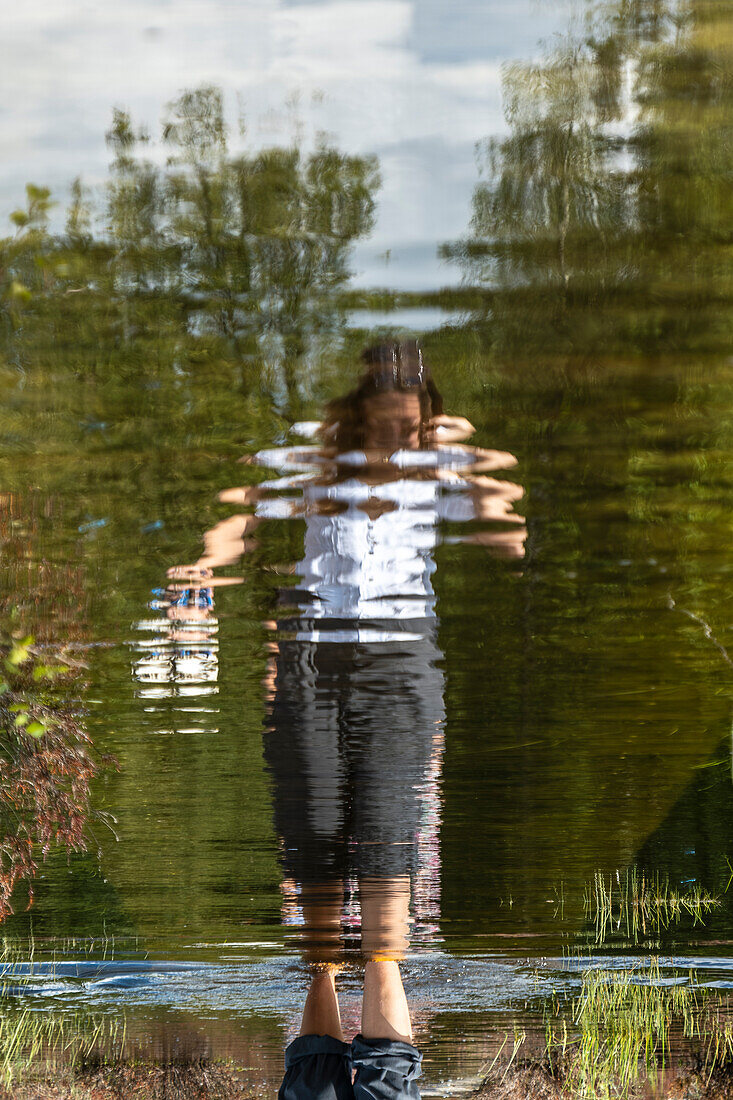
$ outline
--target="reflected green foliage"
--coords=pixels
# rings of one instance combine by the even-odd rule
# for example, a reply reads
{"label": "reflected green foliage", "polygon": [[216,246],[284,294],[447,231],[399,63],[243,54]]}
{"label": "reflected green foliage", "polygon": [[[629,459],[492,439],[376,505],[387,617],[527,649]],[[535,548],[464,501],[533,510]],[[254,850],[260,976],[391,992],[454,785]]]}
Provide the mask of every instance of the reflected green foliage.
{"label": "reflected green foliage", "polygon": [[67,678],[66,691],[71,668],[56,655],[49,664],[41,658],[30,637],[0,646],[0,842],[0,923],[14,912],[21,886],[25,888],[27,905],[33,902],[35,877],[52,848],[61,847],[68,853],[86,850],[88,841],[88,824],[91,816],[90,785],[99,768],[91,749],[91,741],[72,710],[53,697],[50,690],[55,681]]}
{"label": "reflected green foliage", "polygon": [[467,285],[486,289],[485,306],[477,314],[497,352],[518,355],[656,354],[673,349],[707,351],[728,346],[731,334],[731,265],[729,249],[733,210],[730,183],[733,155],[730,133],[731,6],[726,0],[669,0],[665,3],[606,3],[596,6],[583,33],[574,33],[539,62],[508,65],[504,78],[505,113],[511,131],[507,138],[487,140],[480,150],[481,180],[475,190],[470,237],[443,250],[463,266]]}
{"label": "reflected green foliage", "polygon": [[[538,61],[508,67],[504,78],[509,136],[484,144],[469,238],[443,250],[463,266],[465,294],[483,295],[482,304],[467,303],[466,330],[441,336],[443,362],[460,356],[464,374],[454,378],[462,410],[521,458],[530,532],[525,583],[516,589],[504,584],[484,562],[461,567],[458,552],[446,550],[437,578],[442,603],[471,609],[471,616],[444,624],[453,730],[446,752],[446,783],[453,791],[443,828],[445,914],[455,926],[482,927],[482,905],[509,929],[547,903],[546,867],[566,868],[576,886],[565,916],[579,924],[577,867],[594,849],[605,873],[632,863],[644,833],[679,837],[674,854],[644,848],[648,870],[663,866],[674,882],[723,891],[729,876],[725,856],[733,844],[726,812],[730,781],[691,783],[729,728],[730,668],[711,638],[730,650],[726,553],[733,398],[729,363],[731,263],[731,6],[702,0],[692,3],[593,4],[584,26]],[[467,855],[465,805],[488,807],[472,821],[473,844]],[[496,643],[488,622],[515,624]],[[692,790],[707,809],[691,813]],[[484,730],[485,748],[475,750],[476,730]],[[694,765],[687,754],[694,743],[701,755]],[[710,918],[720,929],[730,918]]]}
{"label": "reflected green foliage", "polygon": [[[116,928],[183,952],[191,944],[284,936],[270,787],[260,747],[268,632],[284,576],[303,551],[299,524],[272,520],[237,570],[246,583],[217,591],[219,692],[203,700],[136,698],[128,647],[168,566],[197,559],[203,532],[232,511],[216,501],[219,490],[264,476],[235,460],[260,445],[285,442],[292,417],[319,414],[324,400],[344,392],[370,333],[343,331],[344,308],[437,302],[465,309],[465,324],[430,334],[422,341],[449,411],[470,417],[479,443],[517,453],[529,533],[524,571],[515,575],[477,546],[448,542],[438,550],[435,579],[446,680],[446,744],[441,783],[441,931],[449,948],[509,948],[494,932],[555,936],[553,886],[566,883],[565,928],[584,928],[583,886],[594,875],[633,864],[668,875],[671,890],[720,892],[722,901],[694,937],[729,937],[731,891],[723,896],[733,852],[729,769],[719,746],[730,730],[730,670],[693,611],[730,653],[730,509],[733,396],[727,346],[730,334],[730,3],[606,0],[588,7],[588,22],[538,63],[512,66],[505,76],[510,135],[484,147],[470,236],[447,250],[466,275],[462,289],[425,295],[348,288],[349,247],[372,226],[376,165],[325,145],[308,157],[292,146],[244,156],[229,152],[218,93],[204,89],[185,94],[168,110],[161,153],[124,114],[115,114],[109,136],[113,162],[104,202],[76,184],[63,234],[50,232],[51,195],[34,186],[0,250],[0,475],[3,489],[21,490],[1,512],[1,576],[23,623],[38,637],[65,637],[92,646],[89,729],[122,763],[95,794],[119,818],[120,844],[103,834],[103,869],[116,894],[94,902]],[[39,887],[38,919],[44,932],[68,933],[74,887],[89,890],[88,866],[58,860]]]}
{"label": "reflected green foliage", "polygon": [[49,231],[49,191],[28,184],[27,207],[13,214],[16,236],[0,241],[0,365],[3,387],[10,385],[10,406],[0,420],[0,435],[24,433],[12,416],[12,382],[18,374],[33,376],[44,412],[71,412],[67,403],[72,398],[77,419],[89,425],[139,416],[153,435],[161,422],[174,423],[189,436],[210,437],[210,424],[226,415],[271,417],[273,409],[295,417],[305,391],[304,358],[317,355],[319,342],[339,331],[344,320],[335,295],[347,280],[351,244],[371,228],[378,177],[375,160],[346,156],[325,140],[308,156],[295,146],[235,154],[228,149],[221,93],[212,87],[186,92],[169,106],[161,135],[167,163],[161,168],[159,151],[123,111],[115,111],[107,139],[113,158],[103,204],[75,182],[63,235]]}

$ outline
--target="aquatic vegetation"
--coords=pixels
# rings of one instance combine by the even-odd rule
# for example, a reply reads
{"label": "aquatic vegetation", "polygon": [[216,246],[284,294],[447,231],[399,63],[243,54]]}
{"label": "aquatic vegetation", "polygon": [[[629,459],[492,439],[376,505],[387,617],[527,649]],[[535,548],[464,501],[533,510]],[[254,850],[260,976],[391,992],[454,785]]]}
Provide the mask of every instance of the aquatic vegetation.
{"label": "aquatic vegetation", "polygon": [[670,1062],[670,1037],[674,1028],[698,1055],[703,1073],[709,1076],[720,1067],[730,1065],[733,1055],[733,1021],[727,1016],[725,1003],[711,991],[698,985],[692,971],[687,978],[669,978],[662,973],[658,959],[652,958],[646,966],[614,970],[591,968],[584,974],[580,993],[567,1004],[556,1001],[546,1018],[547,1059],[552,1070],[573,1094],[588,1097],[622,1097],[643,1080],[655,1081],[659,1073]]}
{"label": "aquatic vegetation", "polygon": [[90,785],[100,766],[92,751],[92,741],[73,711],[49,691],[51,684],[74,675],[74,667],[62,657],[43,658],[33,647],[33,639],[27,636],[0,647],[0,836],[0,922],[13,912],[13,894],[21,883],[27,884],[29,905],[33,901],[33,881],[40,863],[57,844],[69,852],[87,850],[87,824],[91,818]]}
{"label": "aquatic vegetation", "polygon": [[[527,1030],[515,1028],[513,1036],[513,1043],[508,1061],[502,1064],[502,1082],[507,1078],[527,1037]],[[509,1041],[509,1035],[507,1032],[492,1061],[482,1068],[482,1076],[486,1078],[490,1077],[495,1067],[500,1060],[505,1050]]]}
{"label": "aquatic vegetation", "polygon": [[649,934],[658,933],[687,916],[692,916],[694,924],[701,924],[705,915],[720,907],[721,899],[706,892],[697,883],[687,891],[672,888],[668,876],[655,872],[648,873],[632,865],[623,872],[617,871],[608,875],[597,871],[592,882],[587,886],[584,895],[584,906],[587,919],[593,922],[596,942],[601,943],[615,932],[622,932],[632,943]]}
{"label": "aquatic vegetation", "polygon": [[42,1067],[47,1074],[57,1069],[72,1070],[90,1058],[98,1059],[119,1056],[124,1048],[126,1026],[124,1017],[112,1017],[96,1015],[80,1010],[67,1011],[51,1010],[41,1003],[16,1005],[9,994],[28,980],[28,963],[33,961],[34,945],[31,940],[23,952],[17,943],[5,940],[0,949],[0,1088],[10,1089],[27,1077],[36,1075]]}
{"label": "aquatic vegetation", "polygon": [[62,1067],[65,1071],[72,1070],[93,1056],[99,1058],[99,1052],[120,1048],[124,1042],[125,1027],[123,1021],[107,1017],[97,1017],[81,1012],[69,1013],[49,1012],[39,1008],[26,1008],[19,1011],[0,1011],[0,1084],[8,1089],[28,1076],[37,1074],[42,1066],[46,1073]]}
{"label": "aquatic vegetation", "polygon": [[643,1071],[648,1077],[655,1078],[660,1057],[663,1065],[671,1020],[675,1017],[682,1017],[685,1036],[695,1035],[700,1006],[695,985],[662,985],[658,962],[654,959],[646,972],[589,970],[584,977],[582,989],[574,1008],[573,1021],[579,1034],[571,1071],[583,1095],[609,1095],[613,1091],[624,1095]]}

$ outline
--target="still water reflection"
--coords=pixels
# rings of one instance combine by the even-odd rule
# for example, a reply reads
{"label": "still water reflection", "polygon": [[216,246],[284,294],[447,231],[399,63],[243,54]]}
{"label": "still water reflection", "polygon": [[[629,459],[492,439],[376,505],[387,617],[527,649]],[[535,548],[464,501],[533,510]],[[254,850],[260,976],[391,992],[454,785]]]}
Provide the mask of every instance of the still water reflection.
{"label": "still water reflection", "polygon": [[[286,912],[302,909],[312,949],[336,949],[344,890],[363,899],[363,882],[381,883],[386,897],[408,900],[405,884],[412,882],[414,914],[423,928],[437,925],[440,890],[440,779],[445,711],[433,576],[441,521],[484,521],[482,530],[466,537],[510,561],[522,560],[526,531],[522,517],[512,510],[523,489],[482,473],[516,465],[513,455],[459,444],[473,431],[466,419],[444,416],[440,396],[417,343],[382,344],[363,352],[364,372],[355,389],[331,402],[323,422],[308,426],[319,443],[259,452],[253,461],[288,472],[251,488],[224,490],[221,500],[247,502],[252,511],[223,521],[206,533],[204,555],[191,565],[171,567],[166,616],[180,625],[165,634],[173,642],[193,623],[195,640],[213,630],[214,570],[237,563],[262,524],[273,518],[304,517],[304,556],[294,568],[296,583],[280,591],[266,675],[265,759],[273,782],[275,825],[281,843]],[[370,953],[403,951],[405,931],[388,930],[382,944],[378,926],[362,930],[362,948]],[[311,896],[316,896],[323,927],[308,919]],[[199,683],[212,671],[198,653]],[[180,661],[165,666],[172,679],[181,678]],[[137,677],[148,676],[148,661],[136,664]],[[487,520],[502,524],[503,530],[488,529]]]}
{"label": "still water reflection", "polygon": [[[512,508],[522,495],[521,486],[486,474],[517,465],[512,454],[465,445],[474,428],[465,418],[448,416],[419,345],[415,341],[374,345],[362,353],[363,372],[354,389],[330,402],[323,421],[295,427],[318,442],[258,452],[254,464],[279,469],[281,477],[219,493],[222,501],[247,505],[250,511],[220,522],[204,534],[204,553],[194,564],[170,567],[168,589],[154,603],[165,615],[165,630],[134,666],[144,699],[163,692],[211,693],[216,676],[214,595],[218,569],[237,564],[268,519],[304,518],[304,555],[294,568],[295,583],[280,590],[265,681],[266,713],[263,754],[272,780],[275,827],[281,850],[284,922],[301,926],[303,958],[317,968],[306,1003],[300,1035],[325,1034],[343,1043],[331,966],[339,960],[345,931],[352,940],[360,922],[360,949],[366,964],[361,1043],[377,1039],[399,1044],[389,1050],[411,1081],[416,1067],[409,1017],[396,962],[405,956],[413,920],[422,937],[438,932],[440,914],[441,761],[444,749],[444,683],[433,578],[443,522],[482,522],[467,538],[516,566],[524,556],[525,522]],[[289,1047],[285,1095],[313,1071],[317,1042],[312,1038]],[[350,1051],[363,1077],[378,1054],[358,1046]]]}
{"label": "still water reflection", "polygon": [[[505,73],[506,132],[485,139],[465,236],[441,246],[462,286],[412,295],[354,291],[348,274],[352,247],[371,233],[380,173],[375,157],[349,156],[336,144],[232,152],[217,89],[189,89],[165,113],[165,155],[152,157],[133,120],[117,111],[108,136],[113,160],[101,200],[75,187],[64,231],[50,229],[51,196],[33,184],[0,251],[2,621],[63,645],[89,666],[88,725],[100,749],[118,755],[122,769],[99,778],[94,798],[119,821],[86,855],[51,854],[39,873],[35,908],[8,920],[12,935],[65,936],[115,937],[116,962],[83,970],[63,990],[107,1006],[249,1017],[279,1056],[283,1029],[297,1030],[308,965],[401,956],[415,1036],[443,1037],[439,1078],[450,1060],[480,1066],[492,1012],[519,1011],[580,980],[562,954],[591,947],[576,969],[668,952],[670,980],[684,980],[690,965],[719,987],[731,986],[733,806],[730,765],[730,141],[730,3],[587,4],[588,21]],[[414,310],[434,379],[406,337],[385,346],[376,327],[393,305]],[[344,1016],[359,1014],[362,969],[352,965],[338,974]],[[622,885],[645,877],[646,924],[624,918],[639,903]],[[519,456],[518,474],[505,476],[509,455],[469,447],[472,438]],[[674,919],[660,918],[658,896],[685,898]],[[257,453],[237,480],[226,464]],[[429,332],[438,305],[452,323]],[[141,593],[155,589],[142,622]]]}

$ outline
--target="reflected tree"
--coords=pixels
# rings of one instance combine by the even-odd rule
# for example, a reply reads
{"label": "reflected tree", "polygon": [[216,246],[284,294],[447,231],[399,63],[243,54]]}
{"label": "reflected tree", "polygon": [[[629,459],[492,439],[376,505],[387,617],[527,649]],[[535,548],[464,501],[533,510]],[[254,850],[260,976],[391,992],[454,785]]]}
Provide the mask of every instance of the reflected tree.
{"label": "reflected tree", "polygon": [[304,389],[303,364],[323,336],[340,332],[345,318],[337,298],[348,277],[352,244],[371,230],[379,178],[376,159],[347,156],[323,138],[309,154],[296,145],[235,154],[230,151],[221,92],[213,86],[184,92],[166,111],[161,135],[168,158],[163,167],[149,137],[124,111],[115,110],[107,139],[113,158],[103,206],[77,182],[73,185],[64,234],[48,232],[49,191],[28,185],[28,208],[14,212],[15,236],[0,242],[0,307],[6,340],[2,352],[6,363],[48,375],[48,346],[58,349],[58,370],[87,381],[86,414],[93,418],[116,401],[124,412],[184,418],[190,430],[212,420],[213,389],[228,390],[228,400],[251,405],[265,396],[286,416],[297,416]]}
{"label": "reflected tree", "polygon": [[351,244],[371,229],[378,176],[374,160],[347,156],[323,141],[308,157],[296,146],[231,156],[228,151],[221,92],[212,86],[185,93],[168,108],[162,135],[170,156],[163,174],[134,153],[148,141],[144,134],[134,134],[129,117],[117,112],[108,140],[116,153],[109,190],[110,227],[121,284],[154,301],[156,318],[167,312],[182,330],[193,356],[230,372],[237,389],[246,395],[262,382],[262,367],[268,356],[281,364],[281,375],[273,381],[275,391],[284,382],[288,409],[295,415],[299,398],[299,365],[317,335],[337,329],[342,321],[334,295],[346,282]]}
{"label": "reflected tree", "polygon": [[[82,634],[89,592],[102,593],[111,618],[129,619],[115,576],[125,558],[124,539],[140,537],[142,507],[154,521],[148,530],[171,532],[191,521],[177,494],[215,502],[212,452],[231,454],[245,439],[273,437],[317,385],[321,343],[342,333],[346,317],[338,296],[348,278],[352,244],[371,229],[379,179],[376,159],[348,156],[323,137],[310,152],[295,145],[236,153],[231,151],[220,90],[209,87],[185,92],[167,108],[159,147],[124,111],[114,111],[107,138],[112,160],[106,187],[96,192],[75,181],[66,211],[59,212],[48,189],[28,184],[25,204],[12,215],[13,233],[0,241],[0,441],[7,456],[0,505],[0,571],[8,582],[8,598],[0,598],[0,921],[10,910],[12,892],[35,876],[40,861],[52,848],[84,849],[91,810],[90,790],[99,762],[77,714],[55,708],[30,656],[6,674],[1,663],[13,655],[12,633],[24,629],[52,649]],[[41,511],[47,539],[62,527],[74,534],[62,549],[24,538],[36,513],[6,490],[18,483],[44,486],[33,506]],[[54,504],[53,483],[69,494],[63,525]],[[206,774],[210,760],[197,749],[190,763]],[[259,684],[249,707],[259,723]],[[115,542],[106,523],[113,512],[118,529]],[[142,574],[150,563],[138,552],[135,566]],[[203,465],[207,481],[196,485],[196,471]],[[210,827],[209,808],[201,817],[201,830]],[[193,797],[189,778],[180,797]],[[26,734],[16,715],[27,714]],[[76,563],[56,568],[46,560]]]}
{"label": "reflected tree", "polygon": [[[661,864],[665,837],[676,840],[660,866],[686,877],[685,848],[698,846],[707,885],[723,890],[729,875],[723,857],[731,829],[710,830],[703,816],[726,821],[729,787],[708,782],[704,815],[700,783],[683,797],[691,773],[682,767],[673,781],[669,734],[658,722],[663,767],[649,769],[644,790],[638,758],[630,767],[625,798],[640,797],[631,814],[607,793],[608,752],[618,726],[639,727],[638,755],[650,752],[651,709],[639,701],[667,681],[670,732],[694,691],[700,691],[699,713],[686,715],[691,737],[724,773],[714,745],[730,724],[728,697],[716,686],[728,672],[703,650],[705,636],[682,638],[684,618],[664,617],[668,592],[724,636],[719,575],[726,522],[721,488],[729,479],[731,288],[731,68],[733,13],[729,0],[596,4],[588,23],[537,62],[513,65],[504,72],[508,136],[481,144],[470,232],[443,252],[458,264],[477,302],[466,322],[479,336],[464,406],[521,455],[528,514],[528,552],[517,639],[505,639],[499,653],[481,622],[511,621],[491,586],[481,615],[471,572],[438,575],[439,598],[475,608],[471,624],[443,624],[453,733],[446,752],[446,789],[462,793],[446,810],[442,838],[445,865],[444,918],[486,930],[485,912],[499,910],[499,899],[514,899],[508,921],[534,923],[549,864],[571,877],[581,857],[616,835],[618,848],[595,857],[609,869],[634,860],[639,841],[625,851],[621,815],[652,839],[639,847],[649,866]],[[603,695],[610,681],[639,677],[625,715]],[[469,780],[464,768],[477,728],[489,730],[490,747]],[[571,777],[542,739],[545,723],[559,734],[574,763]],[[642,629],[622,607],[609,616],[604,589],[629,607],[646,605],[649,625]],[[475,854],[467,853],[466,804],[492,807],[469,822]],[[502,731],[511,750],[505,766],[493,752]],[[473,629],[474,667],[464,636]],[[570,699],[556,691],[564,681],[572,686]],[[563,779],[549,795],[554,768]],[[610,825],[600,845],[604,813]]]}
{"label": "reflected tree", "polygon": [[506,138],[486,141],[479,148],[481,178],[475,189],[469,238],[445,248],[444,255],[461,263],[467,283],[486,290],[484,313],[495,349],[581,355],[609,350],[634,353],[676,345],[714,327],[720,340],[729,335],[730,260],[726,248],[731,226],[729,114],[730,4],[695,0],[622,3],[598,4],[582,34],[573,34],[538,63],[516,63],[507,68],[504,79],[505,114],[511,131]]}

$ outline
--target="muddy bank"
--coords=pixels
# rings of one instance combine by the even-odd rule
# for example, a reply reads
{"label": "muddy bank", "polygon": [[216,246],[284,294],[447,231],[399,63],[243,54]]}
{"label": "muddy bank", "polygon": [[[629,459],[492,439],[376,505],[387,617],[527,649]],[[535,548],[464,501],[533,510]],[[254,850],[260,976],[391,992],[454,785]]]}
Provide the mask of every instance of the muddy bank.
{"label": "muddy bank", "polygon": [[244,1080],[234,1067],[213,1063],[186,1064],[123,1063],[114,1065],[48,1075],[44,1078],[5,1089],[0,1086],[0,1100],[260,1100],[269,1094],[264,1084],[260,1090]]}
{"label": "muddy bank", "polygon": [[[82,1069],[74,1073],[50,1075],[45,1079],[6,1089],[0,1088],[0,1100],[263,1100],[273,1092],[265,1083],[256,1087],[235,1066],[203,1062],[195,1064],[126,1063]],[[733,1100],[733,1065],[722,1066],[711,1073],[692,1061],[688,1064],[660,1071],[655,1081],[644,1078],[623,1095],[634,1100],[652,1097],[668,1100]],[[569,1078],[560,1071],[551,1073],[547,1064],[532,1063],[513,1067],[506,1073],[497,1073],[488,1078],[480,1088],[469,1094],[469,1100],[563,1100],[579,1094]],[[454,1095],[466,1096],[465,1092],[459,1087]],[[622,1095],[611,1089],[609,1095]]]}
{"label": "muddy bank", "polygon": [[[718,1068],[711,1073],[699,1065],[691,1063],[659,1071],[656,1081],[642,1076],[633,1087],[625,1091],[609,1088],[609,1095],[640,1099],[652,1097],[662,1100],[733,1100],[733,1064]],[[564,1100],[580,1094],[573,1080],[561,1071],[551,1072],[548,1065],[544,1063],[514,1067],[504,1075],[499,1073],[488,1078],[479,1089],[470,1094],[470,1100]]]}

